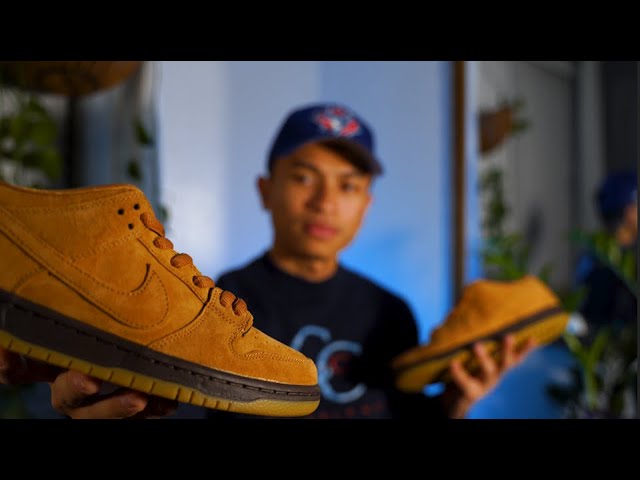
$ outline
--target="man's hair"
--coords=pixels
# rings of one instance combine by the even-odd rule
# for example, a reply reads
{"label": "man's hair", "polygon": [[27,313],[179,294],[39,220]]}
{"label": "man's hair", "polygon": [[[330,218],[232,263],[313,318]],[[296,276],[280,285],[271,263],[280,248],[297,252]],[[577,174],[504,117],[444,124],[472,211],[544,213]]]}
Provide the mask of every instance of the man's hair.
{"label": "man's hair", "polygon": [[358,169],[361,173],[376,176],[382,173],[373,169],[371,164],[363,160],[365,152],[363,148],[363,154],[358,153],[359,146],[354,144],[348,145],[343,141],[339,139],[326,139],[318,142],[318,144],[324,146],[333,152],[341,156]]}
{"label": "man's hair", "polygon": [[[334,153],[342,157],[358,169],[363,174],[375,177],[381,173],[373,169],[369,163],[363,160],[363,155],[358,153],[358,145],[348,144],[339,139],[324,139],[314,142],[325,147]],[[269,174],[272,174],[275,164],[276,163],[269,165]]]}

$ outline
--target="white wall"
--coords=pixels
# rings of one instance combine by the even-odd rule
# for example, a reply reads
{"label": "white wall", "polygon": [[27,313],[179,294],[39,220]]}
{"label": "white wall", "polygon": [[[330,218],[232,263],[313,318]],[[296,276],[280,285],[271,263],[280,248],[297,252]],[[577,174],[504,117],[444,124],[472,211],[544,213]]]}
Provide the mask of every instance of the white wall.
{"label": "white wall", "polygon": [[463,281],[465,285],[482,277],[484,275],[481,254],[483,242],[481,223],[482,219],[481,202],[478,192],[480,148],[478,117],[478,61],[467,61],[465,65],[465,120],[464,124],[465,132],[465,174],[464,183],[465,195],[464,214],[465,268]]}
{"label": "white wall", "polygon": [[[481,110],[495,108],[504,100],[522,99],[525,103],[521,116],[530,122],[530,127],[518,135],[509,138],[494,150],[485,155],[468,153],[478,163],[469,166],[469,171],[478,175],[491,165],[502,166],[505,177],[505,192],[511,211],[506,223],[508,229],[526,234],[528,226],[533,222],[539,222],[537,235],[531,235],[535,242],[531,257],[531,271],[536,274],[546,261],[553,262],[553,279],[556,284],[565,285],[570,281],[569,241],[571,193],[572,136],[570,86],[572,70],[566,66],[567,62],[482,62],[473,62],[471,69],[473,80],[470,91],[474,110],[468,112],[476,123]],[[473,406],[467,418],[560,418],[561,406],[553,401],[546,391],[548,385],[565,377],[573,359],[561,345],[552,344],[534,351],[520,366],[507,374],[494,391]],[[471,211],[473,215],[479,213],[477,203]],[[470,130],[477,138],[478,128]],[[476,217],[475,227],[482,218]],[[471,188],[478,192],[477,184]]]}
{"label": "white wall", "polygon": [[537,274],[547,262],[552,264],[551,284],[564,288],[570,283],[571,273],[569,236],[571,225],[570,211],[571,199],[571,165],[573,153],[571,147],[572,126],[571,121],[571,69],[561,70],[555,66],[559,62],[495,62],[483,61],[478,63],[478,92],[476,101],[478,110],[497,108],[502,101],[524,100],[524,108],[516,117],[521,117],[530,122],[528,129],[507,139],[494,150],[480,157],[480,173],[489,165],[498,165],[503,168],[506,200],[511,211],[505,223],[508,231],[516,231],[524,234],[531,248],[530,257],[530,271]]}
{"label": "white wall", "polygon": [[158,68],[158,131],[161,196],[162,202],[168,209],[169,219],[166,223],[166,234],[173,242],[177,251],[187,252],[194,258],[194,262],[202,271],[210,274],[213,262],[221,258],[225,248],[223,231],[229,219],[230,208],[223,208],[225,188],[228,184],[225,180],[227,162],[219,160],[227,157],[228,139],[228,126],[224,119],[227,113],[226,84],[222,66],[214,62],[162,62]]}
{"label": "white wall", "polygon": [[576,172],[577,200],[576,205],[577,227],[587,231],[594,231],[602,226],[594,203],[594,194],[605,175],[604,117],[601,78],[601,62],[585,61],[577,64],[577,101],[578,156],[579,160]]}
{"label": "white wall", "polygon": [[345,254],[344,263],[366,274],[405,297],[416,313],[423,338],[443,318],[450,306],[451,297],[449,220],[450,110],[450,78],[448,62],[310,62],[159,62],[160,76],[158,85],[161,181],[161,196],[169,208],[168,235],[179,250],[189,253],[203,272],[216,278],[223,270],[242,265],[269,247],[271,236],[267,214],[261,210],[255,184],[256,177],[265,171],[265,156],[275,130],[289,109],[301,103],[323,100],[336,100],[350,105],[371,123],[376,130],[380,156],[387,171],[374,187],[375,199],[360,236]]}

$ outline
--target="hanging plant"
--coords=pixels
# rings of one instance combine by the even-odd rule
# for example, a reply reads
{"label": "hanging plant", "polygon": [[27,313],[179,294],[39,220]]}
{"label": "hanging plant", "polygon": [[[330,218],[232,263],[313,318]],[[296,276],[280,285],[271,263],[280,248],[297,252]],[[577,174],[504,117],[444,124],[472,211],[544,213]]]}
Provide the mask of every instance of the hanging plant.
{"label": "hanging plant", "polygon": [[62,157],[57,145],[59,130],[56,121],[35,95],[20,89],[7,88],[0,83],[0,178],[12,184],[31,187],[46,187],[60,178],[62,171]]}

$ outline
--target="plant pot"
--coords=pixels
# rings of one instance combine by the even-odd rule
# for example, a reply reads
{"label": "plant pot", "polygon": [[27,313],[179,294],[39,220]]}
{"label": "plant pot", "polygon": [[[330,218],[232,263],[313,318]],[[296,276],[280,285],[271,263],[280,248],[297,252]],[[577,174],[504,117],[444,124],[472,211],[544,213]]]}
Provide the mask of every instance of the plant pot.
{"label": "plant pot", "polygon": [[483,154],[492,150],[502,143],[513,130],[513,113],[511,107],[503,107],[498,110],[480,113],[480,149]]}
{"label": "plant pot", "polygon": [[12,85],[41,93],[55,93],[73,97],[89,94],[112,87],[125,80],[138,70],[143,62],[139,61],[0,61],[0,79]]}

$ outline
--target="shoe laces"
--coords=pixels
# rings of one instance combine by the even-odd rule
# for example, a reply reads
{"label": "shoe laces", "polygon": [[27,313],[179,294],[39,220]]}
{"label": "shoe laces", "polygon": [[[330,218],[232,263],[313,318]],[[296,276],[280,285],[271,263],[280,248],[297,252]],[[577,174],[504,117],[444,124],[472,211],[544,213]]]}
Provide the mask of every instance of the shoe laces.
{"label": "shoe laces", "polygon": [[[139,216],[144,226],[158,235],[153,242],[156,247],[160,249],[167,250],[173,249],[173,244],[169,239],[165,237],[165,231],[161,222],[153,215],[145,212]],[[222,290],[219,300],[222,305],[227,308],[231,308],[236,315],[241,316],[248,310],[247,304],[243,299],[239,298],[231,292],[226,290]],[[177,253],[170,260],[171,265],[176,268],[180,268],[194,265],[192,257],[184,253]],[[200,275],[194,275],[191,280],[195,286],[202,288],[216,288],[214,280],[208,276]],[[247,316],[250,320],[243,330],[243,337],[252,326],[251,316]]]}

